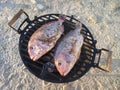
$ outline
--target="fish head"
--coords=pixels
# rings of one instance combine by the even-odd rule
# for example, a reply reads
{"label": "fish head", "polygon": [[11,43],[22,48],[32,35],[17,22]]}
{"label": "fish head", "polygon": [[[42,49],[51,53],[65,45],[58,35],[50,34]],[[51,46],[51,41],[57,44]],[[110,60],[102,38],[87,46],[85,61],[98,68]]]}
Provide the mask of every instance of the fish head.
{"label": "fish head", "polygon": [[66,76],[68,73],[70,69],[70,59],[69,61],[70,58],[66,55],[64,53],[64,56],[62,52],[61,54],[58,54],[60,55],[56,58],[55,59],[55,65],[57,69],[62,76]]}
{"label": "fish head", "polygon": [[28,43],[28,51],[30,58],[34,61],[38,60],[42,55],[41,50],[42,52],[42,48],[40,44],[42,44],[37,40],[32,40],[32,41]]}

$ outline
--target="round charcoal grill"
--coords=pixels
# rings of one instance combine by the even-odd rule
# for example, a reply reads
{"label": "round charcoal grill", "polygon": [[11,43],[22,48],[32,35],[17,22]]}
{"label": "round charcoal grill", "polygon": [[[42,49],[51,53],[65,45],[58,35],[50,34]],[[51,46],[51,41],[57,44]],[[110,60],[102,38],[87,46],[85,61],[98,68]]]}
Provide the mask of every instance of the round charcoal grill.
{"label": "round charcoal grill", "polygon": [[[29,71],[39,78],[44,80],[47,81],[55,83],[61,83],[73,81],[80,78],[81,77],[92,67],[97,67],[103,70],[104,70],[108,71],[110,67],[111,56],[112,52],[108,50],[104,49],[96,49],[96,45],[97,41],[95,40],[90,32],[84,24],[82,24],[82,30],[81,32],[84,37],[84,45],[83,43],[81,54],[78,61],[76,63],[73,68],[68,75],[64,76],[64,77],[59,74],[54,65],[53,56],[55,49],[56,48],[54,48],[48,52],[48,53],[43,56],[37,61],[32,61],[29,56],[28,53],[28,48],[27,48],[29,40],[32,34],[39,28],[43,25],[50,22],[58,20],[59,14],[49,14],[38,17],[35,17],[34,20],[31,21],[29,18],[29,16],[21,9],[13,18],[8,24],[9,24],[9,26],[19,33],[21,35],[19,41],[19,50],[21,58],[26,67],[30,70]],[[66,15],[66,19],[64,23],[63,22],[64,28],[64,35],[61,36],[63,36],[67,34],[67,33],[75,28],[75,24],[78,23],[80,23],[80,21],[76,19],[72,16],[70,16]],[[100,67],[99,66],[100,59],[101,53],[102,50],[108,52],[107,67],[107,69],[104,69]],[[13,24],[14,24],[17,19],[21,17],[20,16],[24,13],[27,17],[20,25],[18,29],[14,28]],[[94,63],[95,58],[96,54],[99,54],[98,62],[96,63]],[[26,21],[27,23],[27,25],[25,27],[24,25]],[[20,28],[24,26],[24,28],[22,29]]]}

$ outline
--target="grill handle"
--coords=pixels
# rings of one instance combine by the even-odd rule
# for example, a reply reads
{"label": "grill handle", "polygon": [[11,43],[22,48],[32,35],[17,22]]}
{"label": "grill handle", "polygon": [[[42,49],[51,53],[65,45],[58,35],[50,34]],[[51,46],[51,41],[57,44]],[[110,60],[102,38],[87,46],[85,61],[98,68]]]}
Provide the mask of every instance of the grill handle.
{"label": "grill handle", "polygon": [[[97,49],[97,54],[99,54],[98,61],[97,63],[94,63],[94,66],[102,70],[109,72],[111,71],[111,66],[110,66],[112,58],[112,51],[102,48],[103,49]],[[104,51],[108,52],[107,60],[106,65],[106,67],[104,68],[99,66],[101,54],[103,50]]]}
{"label": "grill handle", "polygon": [[[20,34],[23,30],[20,29],[22,25],[26,22],[30,22],[30,20],[28,14],[21,9],[20,9],[18,13],[8,22],[8,25],[14,30]],[[16,28],[12,26],[16,21],[17,21],[18,17],[19,19],[22,14],[25,14],[26,15],[26,19],[22,22],[18,28],[17,30]]]}

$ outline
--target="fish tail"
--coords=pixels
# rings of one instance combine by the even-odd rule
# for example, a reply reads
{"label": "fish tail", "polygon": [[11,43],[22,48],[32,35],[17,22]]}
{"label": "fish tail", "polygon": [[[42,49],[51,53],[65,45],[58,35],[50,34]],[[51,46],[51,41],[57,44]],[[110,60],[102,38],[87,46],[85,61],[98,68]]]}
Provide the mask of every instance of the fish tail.
{"label": "fish tail", "polygon": [[59,16],[59,20],[65,21],[66,17],[64,14],[60,14]]}
{"label": "fish tail", "polygon": [[81,32],[82,28],[82,23],[76,23],[75,27],[77,27],[75,28],[81,30],[78,32]]}

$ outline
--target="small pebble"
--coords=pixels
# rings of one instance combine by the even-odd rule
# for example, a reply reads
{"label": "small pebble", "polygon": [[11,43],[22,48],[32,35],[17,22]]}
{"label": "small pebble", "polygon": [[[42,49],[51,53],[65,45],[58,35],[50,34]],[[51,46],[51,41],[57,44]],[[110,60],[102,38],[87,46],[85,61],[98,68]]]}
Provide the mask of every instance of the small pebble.
{"label": "small pebble", "polygon": [[35,4],[36,4],[36,1],[35,0],[31,0],[32,3]]}
{"label": "small pebble", "polygon": [[13,18],[12,17],[10,14],[8,17],[8,21],[9,21]]}
{"label": "small pebble", "polygon": [[41,4],[37,4],[37,9],[39,10],[43,10],[44,8],[45,7]]}
{"label": "small pebble", "polygon": [[117,33],[116,35],[115,33],[115,37],[118,37]]}
{"label": "small pebble", "polygon": [[96,23],[94,19],[92,17],[88,17],[88,21],[93,24],[95,24]]}
{"label": "small pebble", "polygon": [[118,34],[113,35],[116,36],[114,37],[120,40],[120,38]]}
{"label": "small pebble", "polygon": [[37,10],[36,6],[33,10],[33,11],[37,11]]}

